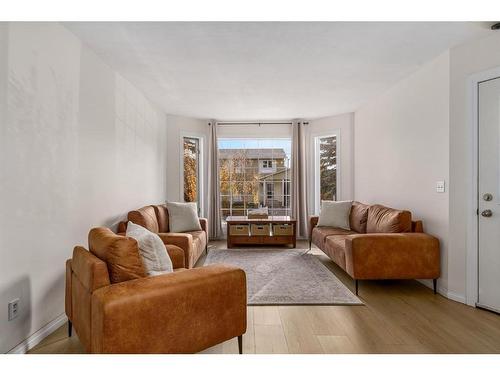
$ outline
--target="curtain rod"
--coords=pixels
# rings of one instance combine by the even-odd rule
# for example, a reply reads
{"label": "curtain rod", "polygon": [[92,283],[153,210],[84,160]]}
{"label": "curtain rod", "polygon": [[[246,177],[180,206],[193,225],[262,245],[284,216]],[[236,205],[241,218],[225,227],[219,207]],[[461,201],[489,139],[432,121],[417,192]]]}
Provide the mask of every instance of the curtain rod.
{"label": "curtain rod", "polygon": [[290,125],[293,123],[291,122],[217,122],[218,125]]}

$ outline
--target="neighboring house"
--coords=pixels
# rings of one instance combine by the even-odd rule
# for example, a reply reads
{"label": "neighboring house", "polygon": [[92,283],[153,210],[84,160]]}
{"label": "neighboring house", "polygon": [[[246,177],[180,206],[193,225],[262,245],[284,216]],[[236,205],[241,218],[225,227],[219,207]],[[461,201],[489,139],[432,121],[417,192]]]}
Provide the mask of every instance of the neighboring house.
{"label": "neighboring house", "polygon": [[289,158],[281,147],[273,149],[219,149],[222,208],[224,217],[230,215],[246,215],[246,209],[265,206],[269,207],[271,215],[284,215],[289,214],[291,183]]}
{"label": "neighboring house", "polygon": [[285,168],[282,170],[266,175],[264,175],[259,178],[260,182],[259,187],[259,194],[263,197],[262,201],[265,202],[264,206],[284,208],[283,207],[290,207],[291,181],[290,168]]}

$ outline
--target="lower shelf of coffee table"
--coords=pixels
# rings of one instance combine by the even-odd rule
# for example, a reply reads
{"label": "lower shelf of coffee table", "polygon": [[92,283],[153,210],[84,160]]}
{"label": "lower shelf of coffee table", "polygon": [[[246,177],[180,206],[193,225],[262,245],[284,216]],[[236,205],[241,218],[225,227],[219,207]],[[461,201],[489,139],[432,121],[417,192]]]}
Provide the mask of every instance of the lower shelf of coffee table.
{"label": "lower shelf of coffee table", "polygon": [[270,246],[277,245],[292,245],[294,248],[296,245],[295,236],[283,236],[261,235],[250,235],[246,236],[242,235],[228,235],[227,242],[228,248],[234,247],[238,245],[266,245]]}

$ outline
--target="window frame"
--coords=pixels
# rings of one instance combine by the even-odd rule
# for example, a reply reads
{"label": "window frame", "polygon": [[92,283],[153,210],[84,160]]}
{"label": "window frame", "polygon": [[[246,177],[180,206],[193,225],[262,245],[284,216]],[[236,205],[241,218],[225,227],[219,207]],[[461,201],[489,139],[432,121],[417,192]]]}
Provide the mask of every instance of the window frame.
{"label": "window frame", "polygon": [[318,133],[312,135],[313,145],[312,149],[314,153],[313,162],[313,168],[314,198],[314,212],[317,216],[320,212],[321,200],[320,177],[320,142],[322,138],[336,137],[336,197],[337,201],[342,200],[342,192],[341,183],[342,179],[341,156],[341,141],[340,130],[328,131],[330,132]]}
{"label": "window frame", "polygon": [[198,216],[201,217],[204,215],[204,176],[204,150],[205,136],[200,134],[194,133],[182,132],[180,136],[179,148],[180,147],[179,159],[180,157],[179,164],[180,187],[179,194],[179,202],[184,202],[184,139],[189,138],[198,140],[199,150],[197,167],[198,189],[197,204],[198,202]]}
{"label": "window frame", "polygon": [[259,166],[258,166],[260,174],[261,173],[275,173],[277,169],[277,167],[274,162],[273,164],[273,159],[261,159],[263,160],[259,160]]}
{"label": "window frame", "polygon": [[286,178],[281,181],[282,183],[282,197],[284,204],[291,207],[291,193],[292,183],[290,178]]}

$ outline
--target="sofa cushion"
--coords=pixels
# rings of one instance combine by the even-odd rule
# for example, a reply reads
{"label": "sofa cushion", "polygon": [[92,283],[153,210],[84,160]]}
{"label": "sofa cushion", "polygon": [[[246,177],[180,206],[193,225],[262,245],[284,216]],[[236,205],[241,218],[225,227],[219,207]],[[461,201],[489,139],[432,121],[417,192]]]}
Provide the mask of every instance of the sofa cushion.
{"label": "sofa cushion", "polygon": [[197,210],[197,206],[196,202],[167,202],[166,205],[168,211],[169,217],[169,225],[171,232],[178,233],[202,230],[199,220]]}
{"label": "sofa cushion", "polygon": [[369,205],[364,204],[356,201],[354,201],[351,207],[350,218],[350,229],[356,232],[361,233],[366,233],[368,214]]}
{"label": "sofa cushion", "polygon": [[153,205],[155,212],[158,224],[158,232],[161,233],[168,233],[169,231],[169,218],[168,211],[166,207],[166,205]]}
{"label": "sofa cushion", "polygon": [[141,278],[146,276],[146,272],[143,265],[139,252],[137,241],[133,238],[121,236],[114,233],[108,228],[101,227],[99,228],[93,228],[89,233],[89,248],[90,252],[106,263],[108,270],[111,283],[117,283],[133,279]]}
{"label": "sofa cushion", "polygon": [[159,227],[154,207],[152,206],[146,206],[136,210],[128,212],[128,220],[136,224],[141,226],[154,233],[159,233]]}
{"label": "sofa cushion", "polygon": [[126,236],[134,238],[138,243],[139,251],[146,273],[150,276],[155,276],[172,272],[173,270],[172,262],[163,242],[158,235],[132,222],[129,222],[127,227]]}
{"label": "sofa cushion", "polygon": [[367,233],[390,233],[411,232],[412,224],[410,211],[398,210],[380,205],[374,205],[369,207],[367,225]]}
{"label": "sofa cushion", "polygon": [[315,227],[312,232],[312,242],[317,246],[323,249],[326,238],[330,236],[343,235],[354,234],[357,232],[350,231],[343,229],[338,228],[322,227]]}
{"label": "sofa cushion", "polygon": [[345,240],[348,235],[334,235],[326,238],[325,243],[323,250],[335,263],[345,270],[346,268],[345,245]]}
{"label": "sofa cushion", "polygon": [[319,227],[328,227],[341,228],[346,230],[350,230],[349,220],[352,203],[352,201],[331,201],[323,200],[321,203],[321,208],[319,218],[317,225]]}

